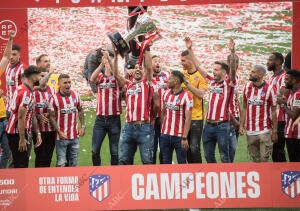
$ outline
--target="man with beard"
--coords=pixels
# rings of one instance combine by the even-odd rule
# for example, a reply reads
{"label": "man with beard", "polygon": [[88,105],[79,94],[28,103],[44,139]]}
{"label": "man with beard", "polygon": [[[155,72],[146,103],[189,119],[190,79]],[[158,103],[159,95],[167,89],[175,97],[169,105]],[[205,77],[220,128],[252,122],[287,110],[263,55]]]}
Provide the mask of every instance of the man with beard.
{"label": "man with beard", "polygon": [[58,92],[58,80],[59,74],[54,74],[54,72],[50,70],[50,67],[51,65],[49,56],[46,54],[42,54],[36,58],[36,63],[37,67],[45,69],[49,73],[45,75],[42,80],[46,80],[47,85],[54,88],[56,92],[57,90]]}
{"label": "man with beard", "polygon": [[266,73],[266,69],[260,65],[255,65],[249,74],[249,78],[250,82],[245,86],[243,93],[243,105],[241,115],[240,127],[239,131],[241,135],[245,134],[245,128],[246,126],[247,144],[247,148],[249,153],[251,157],[254,162],[267,162],[271,156],[272,150],[272,146],[277,140],[277,125],[276,102],[276,98],[275,89],[270,85],[264,81],[264,77]]}
{"label": "man with beard", "polygon": [[[154,164],[156,163],[157,151],[159,141],[161,132],[161,116],[162,102],[162,98],[166,90],[168,89],[167,84],[170,73],[165,71],[163,71],[162,72],[160,63],[161,61],[160,57],[156,55],[152,55],[152,62],[153,78],[156,83],[155,84],[156,88],[155,89],[158,93],[160,100],[160,108],[159,108],[157,116],[155,120],[154,127],[154,155],[153,160]],[[159,156],[160,164],[161,162],[161,154],[160,152]]]}
{"label": "man with beard", "polygon": [[103,56],[102,52],[102,48],[103,50],[107,49],[111,57],[113,54],[110,48],[102,47],[100,48],[94,49],[89,52],[85,59],[84,67],[83,72],[84,77],[88,82],[89,83],[93,93],[96,94],[97,94],[97,88],[96,84],[92,83],[90,80],[91,76],[93,73],[101,63],[102,56]]}
{"label": "man with beard", "polygon": [[[236,84],[236,69],[232,66],[236,66],[238,58],[235,54],[230,58],[229,65],[225,62],[220,61],[216,61],[214,64],[213,76],[210,75],[200,67],[200,62],[196,58],[193,51],[191,50],[192,46],[192,42],[190,38],[186,36],[185,40],[187,48],[189,49],[188,52],[195,66],[197,71],[201,74],[203,78],[210,82],[209,89],[210,92],[209,97],[209,101],[208,110],[206,116],[206,121],[205,125],[203,129],[203,144],[206,161],[209,163],[216,163],[215,152],[216,145],[218,142],[219,151],[222,162],[226,163],[231,162],[230,157],[229,145],[230,139],[230,123],[229,106],[231,102],[232,98],[233,91]],[[233,40],[230,40],[229,45],[234,46],[235,44]],[[231,74],[227,74],[228,71]]]}
{"label": "man with beard", "polygon": [[103,55],[101,63],[96,69],[91,76],[90,81],[95,84],[98,90],[98,98],[96,112],[96,118],[95,123],[93,128],[92,143],[92,160],[94,166],[101,166],[101,157],[100,155],[102,144],[107,133],[108,134],[109,142],[109,146],[111,158],[111,165],[118,165],[118,155],[119,141],[121,129],[121,123],[120,116],[122,112],[121,101],[121,89],[113,75],[109,54],[106,50],[103,49],[102,52]]}
{"label": "man with beard", "polygon": [[300,84],[299,86],[300,78],[300,70],[289,70],[286,72],[285,81],[286,89],[291,90],[287,99],[284,95],[278,97],[278,104],[284,109],[286,123],[285,128],[285,132],[286,144],[290,163],[291,162],[300,162],[300,127],[299,123],[300,117]]}
{"label": "man with beard", "polygon": [[26,65],[22,62],[20,58],[21,48],[19,45],[13,43],[12,48],[11,54],[10,56],[9,63],[6,68],[5,70],[6,82],[6,108],[8,112],[9,110],[8,118],[10,114],[10,104],[12,101],[13,96],[15,91],[22,83],[21,79],[25,68],[26,68]]}
{"label": "man with beard", "polygon": [[[50,98],[49,109],[48,108],[50,122],[53,127],[57,133],[57,138],[55,144],[56,148],[57,160],[56,167],[65,167],[67,163],[69,167],[70,166],[78,166],[79,142],[79,136],[84,136],[85,132],[85,125],[84,114],[79,94],[71,89],[71,80],[69,74],[60,74],[59,79],[58,77],[59,91]],[[81,128],[78,131],[78,122],[77,117],[80,121]]]}
{"label": "man with beard", "polygon": [[[282,54],[278,52],[273,52],[269,57],[267,63],[267,70],[273,72],[273,75],[268,79],[267,83],[274,87],[276,96],[277,95],[281,95],[279,94],[285,89],[285,85],[284,80],[286,73],[284,69],[282,67],[284,60],[284,58]],[[283,108],[281,108],[278,104],[277,107],[277,113],[278,129],[277,134],[278,138],[278,142],[274,143],[273,145],[272,158],[273,162],[286,162],[285,149],[285,145],[284,130],[285,126],[284,113]]]}
{"label": "man with beard", "polygon": [[37,141],[35,147],[38,147],[41,143],[41,135],[38,129],[36,120],[34,114],[34,107],[35,101],[33,93],[33,87],[39,85],[40,77],[40,70],[35,66],[28,66],[24,71],[25,82],[15,91],[11,103],[11,114],[6,127],[7,135],[9,141],[9,145],[13,156],[14,168],[27,168],[29,160],[31,145],[31,133],[32,127],[37,136]]}
{"label": "man with beard", "polygon": [[[35,160],[35,167],[50,167],[55,144],[56,133],[50,123],[48,110],[50,97],[56,94],[54,88],[47,85],[48,78],[49,74],[47,70],[43,68],[39,68],[41,72],[41,78],[39,87],[34,91],[35,103],[35,112],[38,123],[39,130],[41,133],[42,142],[40,146],[34,149],[35,155],[36,155]],[[37,136],[34,134],[32,135],[34,145],[37,141]]]}
{"label": "man with beard", "polygon": [[157,116],[157,112],[159,108],[159,96],[154,92],[152,76],[153,78],[151,56],[148,48],[145,53],[144,67],[136,66],[134,72],[134,81],[127,80],[119,74],[118,67],[117,53],[115,49],[115,55],[113,67],[114,76],[117,80],[120,87],[125,87],[126,91],[125,93],[126,97],[126,109],[125,120],[120,139],[120,148],[119,165],[128,165],[133,164],[134,155],[139,145],[139,147],[141,158],[143,164],[152,164],[153,162],[154,142],[153,135],[153,128],[151,124]]}

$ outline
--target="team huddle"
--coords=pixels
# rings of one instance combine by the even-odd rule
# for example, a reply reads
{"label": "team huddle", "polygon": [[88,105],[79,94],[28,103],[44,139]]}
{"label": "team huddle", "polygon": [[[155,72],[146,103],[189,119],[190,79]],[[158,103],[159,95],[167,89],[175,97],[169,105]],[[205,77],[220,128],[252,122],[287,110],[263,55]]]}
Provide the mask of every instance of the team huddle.
{"label": "team huddle", "polygon": [[[162,71],[159,56],[150,54],[150,47],[147,47],[143,55],[143,63],[127,62],[123,75],[119,69],[118,52],[115,48],[100,48],[92,51],[89,55],[99,63],[89,70],[91,59],[87,58],[85,66],[87,79],[97,98],[96,117],[93,129],[92,142],[92,161],[94,166],[101,165],[101,149],[105,136],[108,134],[111,165],[130,165],[134,163],[134,157],[139,147],[142,164],[154,164],[158,161],[162,164],[171,164],[174,149],[176,153],[178,163],[202,163],[200,144],[202,139],[205,159],[208,163],[216,163],[215,151],[217,145],[221,160],[225,163],[234,162],[239,135],[247,135],[247,151],[254,162],[265,162],[271,159],[275,162],[286,162],[285,145],[287,146],[289,161],[300,162],[300,88],[300,71],[290,69],[290,53],[285,59],[281,53],[273,52],[267,61],[267,70],[261,65],[254,65],[249,74],[249,83],[245,84],[242,96],[242,106],[240,110],[237,71],[239,64],[239,58],[235,52],[235,43],[231,38],[227,46],[230,52],[227,58],[221,58],[213,64],[213,75],[208,74],[202,67],[193,50],[193,43],[190,37],[185,37],[186,49],[180,55],[183,71]],[[85,135],[85,126],[84,113],[79,94],[71,89],[71,79],[68,74],[54,74],[50,69],[50,59],[45,53],[36,58],[36,65],[26,66],[20,59],[20,46],[13,44],[14,32],[10,32],[10,37],[0,64],[0,75],[5,74],[6,82],[6,93],[1,92],[0,104],[1,154],[0,167],[28,168],[32,145],[35,153],[35,167],[50,167],[53,153],[56,148],[56,167],[78,166],[79,137]],[[121,129],[122,99],[126,101],[125,114],[125,121]],[[57,75],[57,83],[54,87],[48,78]],[[270,79],[265,80],[266,70],[274,72]],[[204,110],[204,100],[206,93],[208,101],[206,116]]]}

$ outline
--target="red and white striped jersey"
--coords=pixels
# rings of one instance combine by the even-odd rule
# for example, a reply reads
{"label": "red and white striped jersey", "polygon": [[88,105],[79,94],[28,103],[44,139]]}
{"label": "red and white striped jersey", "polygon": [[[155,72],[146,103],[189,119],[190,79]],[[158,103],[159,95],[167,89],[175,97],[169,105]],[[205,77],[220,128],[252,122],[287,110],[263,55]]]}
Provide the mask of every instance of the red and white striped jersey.
{"label": "red and white striped jersey", "polygon": [[185,111],[192,111],[193,105],[193,99],[191,95],[186,91],[183,90],[178,93],[174,95],[171,89],[170,89],[165,92],[165,93],[163,97],[163,106],[166,112],[163,120],[161,133],[164,134],[172,136],[182,137],[184,132],[185,118]]}
{"label": "red and white striped jersey", "polygon": [[[300,139],[300,125],[298,124],[293,128],[292,129],[293,120],[290,116],[286,114],[285,117],[286,122],[285,127],[285,138],[298,139]],[[287,102],[287,107],[293,111],[293,109],[298,108],[300,108],[300,86],[298,86],[296,90],[291,92],[290,93]]]}
{"label": "red and white striped jersey", "polygon": [[[44,115],[48,113],[49,103],[50,98],[54,95],[55,95],[55,90],[53,87],[47,86],[45,90],[40,89],[40,88],[34,91],[35,103],[36,101],[35,108],[35,112],[38,116],[38,114],[42,114]],[[44,124],[42,124],[38,119],[38,126],[40,131],[43,132],[49,132],[54,130],[50,123],[50,120],[48,123]]]}
{"label": "red and white striped jersey", "polygon": [[160,72],[159,74],[155,75],[153,75],[153,78],[155,82],[155,92],[156,90],[160,98],[160,107],[158,112],[157,117],[159,117],[161,116],[161,112],[163,101],[163,96],[166,91],[167,89],[168,91],[168,84],[167,86],[168,79],[170,75],[170,73],[168,72]]}
{"label": "red and white striped jersey", "polygon": [[[284,88],[285,88],[285,78],[286,72],[283,70],[281,70],[281,71],[276,74],[275,74],[269,78],[267,82],[272,86],[275,88],[275,93],[276,95],[280,94],[280,90]],[[281,108],[278,104],[276,110],[277,114],[278,122],[285,121],[284,116],[284,112],[283,108]]]}
{"label": "red and white striped jersey", "polygon": [[120,94],[121,90],[114,76],[105,76],[104,74],[100,73],[98,77],[97,85],[98,91],[98,101],[96,111],[96,115],[106,116],[115,115],[120,115],[122,112],[121,102],[121,98]]}
{"label": "red and white striped jersey", "polygon": [[213,77],[209,75],[208,74],[206,78],[210,81],[209,90],[209,101],[208,110],[206,115],[206,119],[208,120],[221,121],[228,121],[230,120],[229,113],[229,106],[234,90],[235,85],[235,81],[231,81],[229,77],[228,77],[223,81],[219,83],[214,81]]}
{"label": "red and white striped jersey", "polygon": [[33,92],[27,84],[23,84],[22,86],[15,91],[10,104],[11,108],[11,115],[8,121],[7,125],[6,130],[8,134],[14,134],[19,133],[18,128],[18,115],[19,107],[23,107],[27,109],[26,115],[25,118],[25,129],[27,129],[27,132],[30,133],[32,128],[32,118],[34,111],[34,107],[35,101],[34,97]]}
{"label": "red and white striped jersey", "polygon": [[[58,92],[50,98],[50,104],[49,106],[51,110],[55,111],[58,126],[60,131],[62,132],[66,135],[68,140],[78,138],[78,130],[77,123],[78,109],[81,105],[80,97],[78,93],[74,91],[70,91],[70,94],[66,95],[61,94],[58,90]],[[58,135],[57,138],[59,138]]]}
{"label": "red and white striped jersey", "polygon": [[18,63],[12,66],[9,63],[7,66],[5,70],[6,82],[6,108],[9,112],[11,110],[10,107],[10,103],[12,100],[15,90],[21,85],[22,85],[21,77],[23,72],[26,67],[26,66],[23,62],[19,61]]}
{"label": "red and white striped jersey", "polygon": [[150,121],[150,115],[152,99],[154,88],[152,82],[148,82],[146,78],[136,83],[128,80],[126,80],[126,110],[125,119],[127,123],[138,121]]}
{"label": "red and white striped jersey", "polygon": [[271,126],[271,114],[270,112],[271,106],[276,106],[277,100],[276,101],[275,89],[267,83],[265,82],[259,87],[254,86],[252,82],[245,85],[243,93],[243,102],[247,105],[246,112],[246,130],[248,135],[255,135],[259,134],[264,133],[270,130]]}

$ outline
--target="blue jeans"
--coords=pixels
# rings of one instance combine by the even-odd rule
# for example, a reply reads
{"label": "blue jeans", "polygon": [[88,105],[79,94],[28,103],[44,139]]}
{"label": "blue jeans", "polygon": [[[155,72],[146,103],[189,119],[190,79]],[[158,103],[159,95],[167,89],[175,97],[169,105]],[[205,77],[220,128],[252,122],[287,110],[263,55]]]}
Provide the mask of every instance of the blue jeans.
{"label": "blue jeans", "polygon": [[[76,139],[64,140],[56,140],[55,144],[56,146],[57,161],[56,166],[59,167],[64,167],[68,162],[68,166],[77,166],[78,164],[79,143],[79,139],[77,137]],[[67,156],[68,154],[68,158]]]}
{"label": "blue jeans", "polygon": [[8,161],[11,156],[11,152],[9,148],[7,134],[6,136],[6,131],[5,131],[7,123],[7,119],[6,119],[1,122],[0,123],[0,143],[2,151],[0,158],[0,168],[7,168]]}
{"label": "blue jeans", "polygon": [[152,126],[148,123],[137,124],[133,123],[125,123],[123,128],[122,131],[120,139],[120,151],[119,164],[122,165],[128,165],[133,164],[134,155],[137,149],[137,146],[139,146],[140,153],[141,159],[143,164],[152,164],[153,162],[154,144],[154,130]]}
{"label": "blue jeans", "polygon": [[216,163],[215,152],[216,144],[218,143],[219,152],[220,154],[221,160],[224,164],[230,162],[229,148],[230,136],[230,122],[225,122],[217,125],[213,125],[208,123],[205,124],[202,137],[205,156],[207,163]]}
{"label": "blue jeans", "polygon": [[159,145],[160,143],[161,158],[162,164],[171,164],[172,162],[172,157],[174,149],[175,149],[178,163],[181,164],[187,163],[187,151],[183,149],[182,150],[181,143],[182,138],[180,137],[167,135],[165,134],[161,134],[160,140]]}
{"label": "blue jeans", "polygon": [[108,134],[110,151],[111,157],[111,165],[117,165],[118,163],[118,149],[120,134],[121,128],[121,124],[120,117],[121,116],[117,115],[116,116],[109,118],[98,116],[96,118],[93,130],[92,143],[92,157],[93,165],[96,166],[100,166],[101,164],[101,158],[100,153],[102,144],[106,134]]}

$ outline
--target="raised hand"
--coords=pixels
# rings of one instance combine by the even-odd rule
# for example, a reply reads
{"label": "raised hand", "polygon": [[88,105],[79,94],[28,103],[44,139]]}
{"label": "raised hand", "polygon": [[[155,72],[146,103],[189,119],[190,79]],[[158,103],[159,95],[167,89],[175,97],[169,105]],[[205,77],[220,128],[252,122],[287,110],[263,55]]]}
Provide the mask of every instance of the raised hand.
{"label": "raised hand", "polygon": [[191,49],[192,47],[192,41],[190,37],[191,36],[187,36],[184,38],[185,44],[187,49]]}
{"label": "raised hand", "polygon": [[11,30],[9,32],[9,38],[12,39],[14,38],[16,34],[15,31]]}
{"label": "raised hand", "polygon": [[235,43],[233,39],[231,37],[227,45],[228,49],[232,52],[235,52]]}

